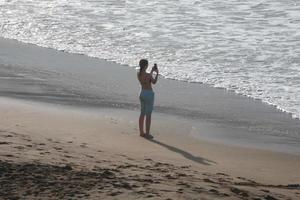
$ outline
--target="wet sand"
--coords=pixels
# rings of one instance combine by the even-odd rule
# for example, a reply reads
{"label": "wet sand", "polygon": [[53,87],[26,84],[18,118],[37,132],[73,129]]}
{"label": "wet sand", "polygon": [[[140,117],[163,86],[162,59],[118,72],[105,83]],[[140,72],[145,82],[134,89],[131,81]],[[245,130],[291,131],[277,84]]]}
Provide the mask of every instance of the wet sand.
{"label": "wet sand", "polygon": [[[154,140],[148,140],[138,136],[137,125],[134,117],[136,113],[123,110],[117,110],[103,109],[95,110],[55,105],[1,98],[0,103],[1,120],[0,129],[1,140],[0,145],[0,196],[5,199],[55,199],[59,198],[68,199],[183,199],[295,199],[300,199],[300,160],[299,156],[263,150],[231,146],[183,137],[179,133],[186,124],[178,118],[170,118],[166,115],[157,116]],[[162,127],[167,123],[173,123],[172,127]]]}
{"label": "wet sand", "polygon": [[155,140],[147,140],[138,136],[137,120],[139,113],[138,94],[139,90],[134,69],[102,60],[22,43],[12,40],[0,39],[0,180],[0,197],[6,199],[95,199],[252,199],[300,199],[300,122],[289,115],[261,102],[220,89],[213,88],[204,84],[181,82],[160,77],[159,84],[155,88],[156,96],[152,130]]}
{"label": "wet sand", "polygon": [[[80,107],[103,108],[122,108],[128,110],[139,110],[138,98],[139,88],[135,70],[127,66],[121,66],[115,63],[76,54],[72,54],[6,39],[0,39],[0,96],[66,105],[72,105]],[[273,107],[256,100],[235,94],[226,90],[209,87],[208,85],[170,80],[160,77],[158,83],[154,88],[156,94],[155,99],[155,113],[167,114],[171,116],[179,116],[191,122],[195,138],[214,140],[222,143],[266,149],[282,152],[300,154],[300,120],[294,119],[288,114],[280,111]]]}

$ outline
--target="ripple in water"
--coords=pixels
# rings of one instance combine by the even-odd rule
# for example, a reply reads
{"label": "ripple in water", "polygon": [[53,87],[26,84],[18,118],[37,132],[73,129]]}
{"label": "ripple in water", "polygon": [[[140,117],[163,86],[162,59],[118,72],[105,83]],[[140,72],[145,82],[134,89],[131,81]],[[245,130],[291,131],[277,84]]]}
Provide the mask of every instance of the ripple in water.
{"label": "ripple in water", "polygon": [[296,118],[300,118],[300,2],[296,0],[255,0],[248,2],[237,0],[209,0],[205,1],[195,0],[158,0],[150,1],[86,0],[63,1],[59,0],[9,0],[0,2],[0,36],[19,40],[25,42],[75,53],[80,53],[129,65],[135,66],[140,58],[145,57],[158,63],[162,74],[166,77],[181,80],[206,83],[218,87],[222,87],[264,101],[292,114]]}

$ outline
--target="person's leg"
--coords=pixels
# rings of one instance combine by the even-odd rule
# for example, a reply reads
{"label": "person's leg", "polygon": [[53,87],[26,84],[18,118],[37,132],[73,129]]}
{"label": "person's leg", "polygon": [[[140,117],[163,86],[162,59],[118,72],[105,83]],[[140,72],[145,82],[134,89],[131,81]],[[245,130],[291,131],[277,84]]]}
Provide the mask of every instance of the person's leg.
{"label": "person's leg", "polygon": [[149,134],[150,134],[151,119],[151,114],[147,114],[146,117],[146,135]]}
{"label": "person's leg", "polygon": [[150,134],[151,120],[151,116],[153,108],[154,98],[154,94],[155,93],[151,92],[149,93],[148,94],[146,104],[145,110],[146,118],[146,132],[145,136],[149,138],[153,138],[154,137]]}
{"label": "person's leg", "polygon": [[144,136],[145,135],[144,130],[144,120],[146,108],[145,107],[145,101],[144,94],[145,93],[141,92],[140,97],[141,111],[139,119],[139,126],[140,136]]}
{"label": "person's leg", "polygon": [[140,136],[144,136],[144,130],[143,132],[144,128],[144,117],[145,115],[141,113],[139,119],[139,126]]}

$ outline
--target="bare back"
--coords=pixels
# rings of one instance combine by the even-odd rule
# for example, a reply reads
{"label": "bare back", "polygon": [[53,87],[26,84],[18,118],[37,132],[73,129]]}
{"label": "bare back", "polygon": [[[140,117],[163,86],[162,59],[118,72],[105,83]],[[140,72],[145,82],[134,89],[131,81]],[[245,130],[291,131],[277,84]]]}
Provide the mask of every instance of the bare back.
{"label": "bare back", "polygon": [[142,89],[147,90],[152,90],[152,84],[151,86],[152,81],[152,77],[150,73],[144,72],[139,73],[137,74],[139,82],[140,82]]}

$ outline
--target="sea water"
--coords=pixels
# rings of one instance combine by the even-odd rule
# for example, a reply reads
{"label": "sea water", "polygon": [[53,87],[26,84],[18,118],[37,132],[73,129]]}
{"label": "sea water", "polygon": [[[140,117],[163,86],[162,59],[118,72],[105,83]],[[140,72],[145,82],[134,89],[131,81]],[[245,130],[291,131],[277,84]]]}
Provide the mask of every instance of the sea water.
{"label": "sea water", "polygon": [[148,58],[151,64],[157,63],[161,74],[167,78],[184,81],[204,83],[217,87],[225,88],[250,97],[261,100],[291,114],[296,118],[300,118],[300,0],[253,0],[249,1],[233,0],[155,0],[151,1],[143,0],[42,0],[0,0],[0,36],[72,53],[78,53],[113,61],[131,66],[136,67],[140,58]]}

